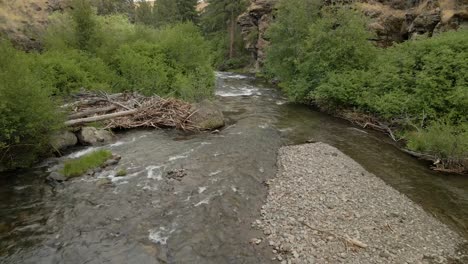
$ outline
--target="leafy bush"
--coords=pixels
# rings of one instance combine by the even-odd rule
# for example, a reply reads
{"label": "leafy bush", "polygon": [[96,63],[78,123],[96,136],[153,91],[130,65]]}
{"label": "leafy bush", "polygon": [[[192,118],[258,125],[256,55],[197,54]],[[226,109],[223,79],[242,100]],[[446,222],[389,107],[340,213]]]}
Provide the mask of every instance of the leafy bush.
{"label": "leafy bush", "polygon": [[362,14],[346,6],[323,7],[318,15],[319,5],[316,1],[296,0],[291,2],[287,1],[280,2],[277,20],[268,33],[272,42],[267,58],[267,69],[282,81],[282,87],[290,98],[295,101],[308,101],[313,99],[313,91],[319,85],[333,72],[343,72],[355,69],[367,69],[375,54],[375,49],[368,39],[372,36],[366,29],[366,21]]}
{"label": "leafy bush", "polygon": [[108,91],[117,84],[119,78],[100,58],[92,58],[85,53],[77,50],[65,50],[59,51],[55,50],[46,52],[38,56],[36,70],[45,82],[54,89],[54,94],[67,95],[83,87],[92,90],[101,90]]}
{"label": "leafy bush", "polygon": [[386,119],[392,118],[409,120],[423,127],[425,122],[447,117],[451,123],[458,123],[468,115],[468,76],[464,73],[468,72],[468,47],[466,43],[466,32],[459,32],[448,32],[432,38],[404,43],[380,52],[374,64],[367,70],[356,70],[333,74],[329,75],[326,81],[319,85],[314,93],[314,98],[320,104],[330,106],[356,106],[363,110],[376,114]]}
{"label": "leafy bush", "polygon": [[64,163],[64,167],[61,172],[64,176],[68,178],[81,176],[89,170],[97,168],[104,164],[108,160],[112,157],[112,153],[107,150],[99,150],[88,154],[76,159],[69,160]]}
{"label": "leafy bush", "polygon": [[49,95],[52,88],[30,69],[33,68],[33,57],[16,50],[7,41],[0,41],[0,160],[0,164],[8,168],[27,167],[37,160],[38,156],[45,153],[49,147],[49,138],[52,133],[60,127],[62,119]]}
{"label": "leafy bush", "polygon": [[167,27],[158,31],[155,35],[156,40],[153,44],[145,41],[140,41],[130,44],[124,45],[116,52],[115,59],[115,66],[123,78],[127,80],[129,89],[140,91],[146,94],[157,94],[163,96],[172,96],[181,98],[187,100],[199,100],[211,96],[214,86],[214,77],[212,69],[210,65],[210,58],[207,45],[196,28],[191,24],[180,24],[171,27]]}
{"label": "leafy bush", "polygon": [[[156,29],[139,24],[135,25],[130,23],[127,17],[120,15],[114,15],[103,17],[99,17],[94,14],[89,15],[88,9],[84,8],[82,12],[75,11],[71,14],[56,15],[52,20],[46,38],[48,52],[42,55],[45,79],[49,80],[60,94],[67,94],[81,87],[92,89],[112,90],[117,91],[128,90],[139,91],[147,95],[154,94],[177,97],[187,100],[200,100],[212,95],[214,86],[214,76],[211,64],[210,48],[197,28],[191,23],[179,24]],[[84,20],[89,16],[94,31],[80,33],[79,16]],[[87,0],[75,0],[80,3]],[[86,33],[86,36],[79,36]]]}
{"label": "leafy bush", "polygon": [[401,129],[396,134],[408,136],[408,147],[448,160],[453,159],[458,160],[467,158],[467,153],[468,89],[468,31],[446,32],[430,38],[409,41],[386,49],[377,49],[369,42],[370,35],[365,28],[365,20],[349,6],[323,7],[318,15],[307,16],[306,5],[311,1],[305,0],[279,1],[277,19],[268,33],[272,42],[267,57],[267,70],[282,81],[281,86],[293,101],[311,102],[331,111],[349,108],[368,113]]}
{"label": "leafy bush", "polygon": [[307,37],[309,32],[308,27],[318,19],[320,10],[321,0],[280,0],[277,5],[276,17],[275,21],[269,28],[266,34],[267,38],[270,40],[271,44],[267,50],[267,55],[265,64],[266,72],[281,80],[281,87],[288,87],[295,78],[298,71],[298,64],[303,55],[303,49],[305,45],[304,41]]}

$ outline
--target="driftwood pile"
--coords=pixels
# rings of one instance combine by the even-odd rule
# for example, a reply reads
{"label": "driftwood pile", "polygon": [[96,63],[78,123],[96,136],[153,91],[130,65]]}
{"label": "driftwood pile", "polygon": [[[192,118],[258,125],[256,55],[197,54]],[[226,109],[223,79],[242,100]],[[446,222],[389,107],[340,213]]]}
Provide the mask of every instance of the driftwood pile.
{"label": "driftwood pile", "polygon": [[80,126],[88,123],[99,122],[104,123],[106,128],[120,128],[124,129],[141,127],[164,128],[175,128],[187,131],[194,131],[199,129],[188,119],[196,112],[192,110],[192,105],[186,102],[175,99],[165,99],[158,96],[146,97],[136,93],[130,93],[108,94],[101,92],[96,93],[92,92],[81,92],[73,96],[74,101],[65,105],[65,108],[71,109],[72,113],[68,117],[68,121],[64,122],[66,126]]}

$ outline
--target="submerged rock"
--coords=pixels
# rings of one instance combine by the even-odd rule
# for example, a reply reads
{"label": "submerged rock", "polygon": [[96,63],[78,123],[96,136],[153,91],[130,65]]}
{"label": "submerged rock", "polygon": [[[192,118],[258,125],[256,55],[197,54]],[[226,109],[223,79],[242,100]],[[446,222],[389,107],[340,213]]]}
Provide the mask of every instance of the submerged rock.
{"label": "submerged rock", "polygon": [[213,130],[224,126],[225,122],[224,121],[224,115],[217,106],[212,101],[205,100],[201,102],[194,105],[192,110],[196,112],[190,117],[190,121],[201,130]]}
{"label": "submerged rock", "polygon": [[62,174],[56,171],[49,173],[48,179],[51,180],[60,182],[68,180],[67,179],[67,177],[66,177]]}
{"label": "submerged rock", "polygon": [[75,134],[69,131],[62,131],[53,135],[51,139],[51,143],[52,147],[56,150],[60,150],[65,149],[69,147],[71,147],[77,144],[78,140]]}
{"label": "submerged rock", "polygon": [[106,143],[112,140],[113,136],[114,135],[110,132],[106,130],[102,129],[98,129],[94,127],[83,127],[77,134],[79,142],[84,145],[94,145]]}
{"label": "submerged rock", "polygon": [[112,184],[112,181],[110,179],[106,178],[101,178],[103,179],[99,179],[96,183],[97,186],[100,187],[108,186]]}

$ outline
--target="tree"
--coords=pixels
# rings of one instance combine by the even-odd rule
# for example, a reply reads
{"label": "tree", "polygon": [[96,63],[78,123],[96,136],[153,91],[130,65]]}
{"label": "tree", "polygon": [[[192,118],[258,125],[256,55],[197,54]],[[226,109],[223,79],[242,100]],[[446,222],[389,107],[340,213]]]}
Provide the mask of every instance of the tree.
{"label": "tree", "polygon": [[127,14],[130,16],[133,14],[134,6],[134,1],[132,0],[98,0],[93,2],[93,5],[96,6],[98,15],[107,15],[120,13]]}
{"label": "tree", "polygon": [[266,35],[271,43],[267,51],[266,65],[266,70],[277,78],[281,80],[284,85],[288,85],[291,82],[298,70],[297,65],[299,58],[301,58],[305,40],[308,34],[308,26],[318,19],[320,11],[321,0],[280,0],[277,5],[277,10],[275,16],[275,21],[268,30]]}
{"label": "tree", "polygon": [[247,6],[247,1],[243,0],[208,0],[207,5],[202,15],[202,25],[206,34],[214,36],[221,34],[227,34],[228,42],[227,51],[229,59],[233,59],[236,55],[236,40],[241,37],[237,22],[237,17],[243,12],[244,12]]}
{"label": "tree", "polygon": [[34,73],[39,67],[35,64],[37,59],[35,54],[27,54],[23,52],[15,50],[11,44],[3,40],[0,40],[0,151],[0,167],[4,167],[10,169],[14,169],[20,167],[27,167],[36,161],[39,156],[45,153],[48,149],[49,139],[52,133],[58,129],[62,120],[61,116],[50,96],[50,88],[44,80]]}
{"label": "tree", "polygon": [[182,20],[180,15],[179,12],[177,2],[173,0],[159,0],[154,4],[153,9],[153,21],[155,27],[160,27],[165,25],[172,24],[176,23]]}
{"label": "tree", "polygon": [[135,21],[142,24],[149,25],[153,25],[154,22],[152,14],[152,9],[153,9],[150,3],[144,0],[143,0],[138,3],[138,4],[136,8],[135,17]]}
{"label": "tree", "polygon": [[196,0],[175,0],[179,15],[180,20],[184,22],[188,22],[188,21],[196,23],[195,22],[197,21],[198,15],[196,8],[198,1]]}
{"label": "tree", "polygon": [[78,49],[89,51],[92,47],[96,36],[96,23],[94,15],[94,12],[89,0],[72,0],[72,7],[73,9],[71,13],[72,18],[75,25],[75,30],[76,44]]}

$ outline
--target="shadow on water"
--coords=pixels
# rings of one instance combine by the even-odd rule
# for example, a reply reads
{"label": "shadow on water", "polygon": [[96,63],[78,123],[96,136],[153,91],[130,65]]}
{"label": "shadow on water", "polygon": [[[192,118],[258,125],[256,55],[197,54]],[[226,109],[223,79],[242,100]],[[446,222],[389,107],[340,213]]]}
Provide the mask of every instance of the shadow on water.
{"label": "shadow on water", "polygon": [[[81,177],[52,188],[45,183],[46,172],[33,170],[0,177],[0,263],[270,263],[271,251],[266,243],[253,247],[247,242],[252,238],[263,235],[250,228],[251,222],[257,218],[267,192],[264,182],[276,174],[276,153],[281,145],[302,143],[308,140],[321,141],[335,146],[392,186],[408,196],[427,210],[468,238],[468,178],[431,172],[425,163],[416,160],[395,148],[384,135],[356,127],[347,122],[318,112],[304,106],[289,104],[279,91],[249,76],[217,72],[217,100],[228,122],[228,126],[217,133],[186,135],[173,131],[151,130],[134,130],[121,133],[117,142],[103,147],[123,157],[118,167],[129,171],[126,177],[115,177],[115,171],[104,172],[95,177]],[[183,179],[174,180],[168,176],[174,170],[184,170]],[[107,178],[114,183],[105,187],[98,184],[100,178]],[[88,148],[83,151],[91,151],[97,148]]]}

